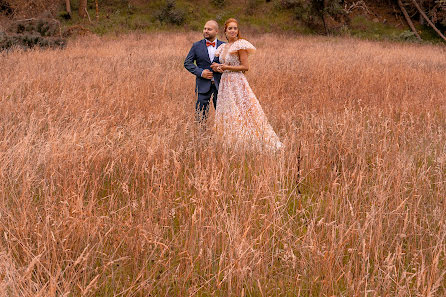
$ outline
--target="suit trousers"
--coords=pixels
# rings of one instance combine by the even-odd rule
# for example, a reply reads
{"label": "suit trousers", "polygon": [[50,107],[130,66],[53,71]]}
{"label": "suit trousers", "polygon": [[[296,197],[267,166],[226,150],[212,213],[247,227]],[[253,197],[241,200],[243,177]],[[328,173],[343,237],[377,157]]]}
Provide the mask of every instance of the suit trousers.
{"label": "suit trousers", "polygon": [[201,122],[205,120],[206,120],[208,113],[211,96],[212,97],[213,104],[215,109],[217,105],[218,90],[213,82],[212,84],[209,91],[205,93],[198,93],[198,98],[195,106],[196,110],[197,121]]}

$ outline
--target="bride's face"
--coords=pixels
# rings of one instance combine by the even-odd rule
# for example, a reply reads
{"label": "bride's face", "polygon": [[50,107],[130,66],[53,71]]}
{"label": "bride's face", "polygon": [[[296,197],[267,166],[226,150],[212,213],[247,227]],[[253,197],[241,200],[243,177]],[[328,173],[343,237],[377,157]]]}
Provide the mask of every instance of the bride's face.
{"label": "bride's face", "polygon": [[230,22],[227,26],[226,33],[226,37],[227,35],[228,40],[233,40],[237,38],[239,32],[237,23],[233,22]]}

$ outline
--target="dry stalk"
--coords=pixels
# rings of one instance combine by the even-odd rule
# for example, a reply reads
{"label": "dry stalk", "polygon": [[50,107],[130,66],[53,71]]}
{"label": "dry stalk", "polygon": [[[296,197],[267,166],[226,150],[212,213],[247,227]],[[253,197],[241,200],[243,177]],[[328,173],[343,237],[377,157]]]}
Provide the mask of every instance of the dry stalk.
{"label": "dry stalk", "polygon": [[439,46],[360,41],[349,39],[260,35],[250,39],[259,50],[250,59],[251,70],[246,75],[273,127],[288,147],[282,154],[272,155],[238,152],[219,145],[213,137],[213,109],[206,130],[200,130],[194,123],[194,77],[183,68],[182,62],[191,45],[201,35],[193,33],[164,33],[113,37],[86,36],[73,40],[64,51],[11,51],[0,59],[0,273],[0,295],[27,296],[150,296],[239,296],[243,294],[263,296],[444,296],[446,291],[444,279],[446,163],[446,103],[446,56],[438,54]]}

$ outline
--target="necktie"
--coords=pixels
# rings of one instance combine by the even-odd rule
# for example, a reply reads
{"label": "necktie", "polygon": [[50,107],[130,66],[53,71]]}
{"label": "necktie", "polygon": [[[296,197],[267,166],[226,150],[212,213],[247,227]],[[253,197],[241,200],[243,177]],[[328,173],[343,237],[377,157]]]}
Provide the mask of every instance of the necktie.
{"label": "necktie", "polygon": [[206,41],[206,45],[207,47],[211,46],[215,47],[215,41],[213,42]]}

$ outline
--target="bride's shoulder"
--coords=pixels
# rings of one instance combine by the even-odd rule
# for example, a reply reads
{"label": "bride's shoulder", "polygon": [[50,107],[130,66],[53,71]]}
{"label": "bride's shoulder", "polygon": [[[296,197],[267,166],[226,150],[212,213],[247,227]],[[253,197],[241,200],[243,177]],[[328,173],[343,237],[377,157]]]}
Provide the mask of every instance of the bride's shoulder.
{"label": "bride's shoulder", "polygon": [[227,43],[224,43],[224,42],[220,44],[221,45],[217,47],[217,50],[220,49],[224,48]]}
{"label": "bride's shoulder", "polygon": [[241,50],[247,50],[249,54],[251,54],[255,53],[256,49],[253,44],[251,44],[248,40],[244,39],[239,39],[233,43],[231,47],[231,52],[235,52]]}
{"label": "bride's shoulder", "polygon": [[250,46],[254,47],[252,43],[247,40],[243,38],[241,38],[237,40],[233,43],[241,46]]}
{"label": "bride's shoulder", "polygon": [[217,49],[215,53],[216,56],[218,56],[222,51],[226,44],[227,43],[222,43]]}

